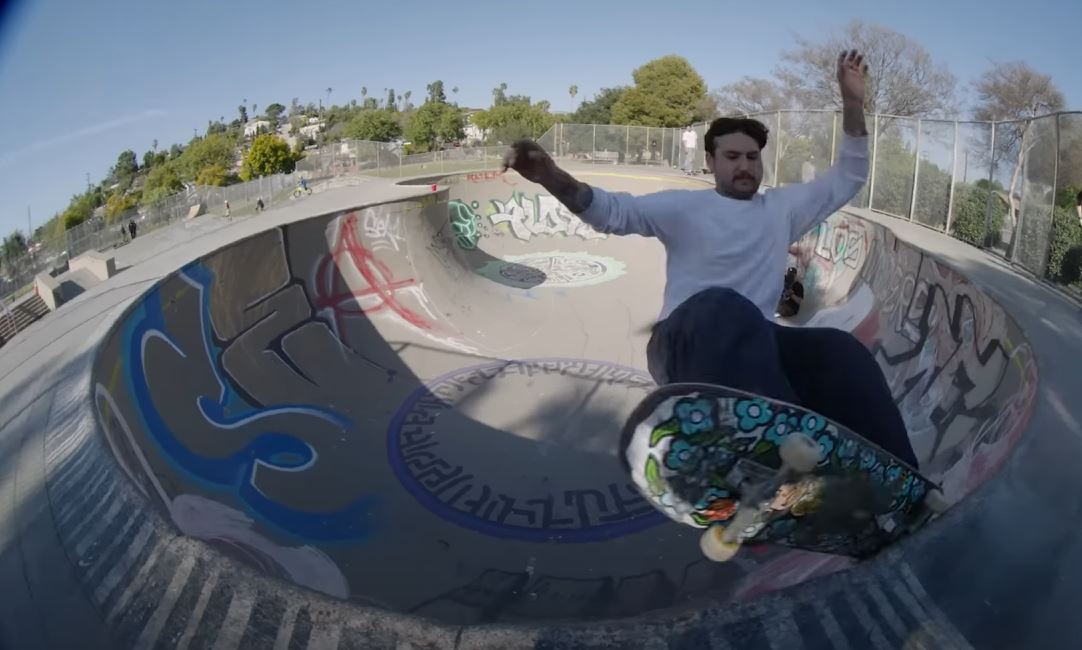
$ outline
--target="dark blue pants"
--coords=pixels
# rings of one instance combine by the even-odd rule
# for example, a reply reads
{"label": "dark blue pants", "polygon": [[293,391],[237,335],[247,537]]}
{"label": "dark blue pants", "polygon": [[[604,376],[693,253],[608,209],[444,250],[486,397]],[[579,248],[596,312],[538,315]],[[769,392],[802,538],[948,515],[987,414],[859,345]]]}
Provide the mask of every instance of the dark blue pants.
{"label": "dark blue pants", "polygon": [[647,350],[649,371],[658,385],[687,382],[719,384],[804,406],[844,425],[916,467],[916,461],[903,420],[893,400],[889,386],[871,353],[853,335],[838,329],[783,327],[766,319],[753,303],[732,289],[712,288],[695,294],[655,326]]}

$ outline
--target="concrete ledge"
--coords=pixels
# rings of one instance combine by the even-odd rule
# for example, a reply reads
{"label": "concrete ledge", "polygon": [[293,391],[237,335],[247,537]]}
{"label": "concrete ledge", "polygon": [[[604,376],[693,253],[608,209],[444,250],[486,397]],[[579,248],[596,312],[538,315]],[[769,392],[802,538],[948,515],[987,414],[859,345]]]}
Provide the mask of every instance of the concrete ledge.
{"label": "concrete ledge", "polygon": [[104,281],[112,277],[116,274],[115,260],[113,256],[95,250],[91,250],[73,259],[69,262],[69,267],[71,271],[83,269],[88,271],[92,274],[100,281]]}
{"label": "concrete ledge", "polygon": [[58,280],[48,273],[41,273],[35,276],[34,285],[35,291],[42,299],[50,311],[55,311],[59,305],[64,302],[60,284]]}

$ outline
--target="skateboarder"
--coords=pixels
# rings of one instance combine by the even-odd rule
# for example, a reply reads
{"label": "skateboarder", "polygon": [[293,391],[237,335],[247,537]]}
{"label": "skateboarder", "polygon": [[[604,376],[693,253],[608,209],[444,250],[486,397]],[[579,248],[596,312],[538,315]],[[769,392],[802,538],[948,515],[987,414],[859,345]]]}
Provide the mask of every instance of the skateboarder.
{"label": "skateboarder", "polygon": [[866,65],[857,51],[847,51],[837,59],[837,74],[843,105],[843,136],[838,163],[813,181],[760,192],[763,169],[761,151],[767,145],[768,130],[760,121],[742,118],[718,118],[705,135],[706,165],[715,178],[714,190],[671,190],[640,196],[603,190],[581,182],[559,167],[543,149],[532,141],[516,141],[505,155],[504,166],[545,187],[572,212],[600,232],[658,237],[667,250],[667,275],[663,308],[647,348],[648,368],[657,383],[698,382],[724,385],[805,406],[841,423],[915,466],[916,462],[904,424],[882,372],[868,350],[850,333],[835,329],[782,327],[774,322],[790,243],[797,240],[851,200],[865,184],[869,169],[867,133],[864,117]]}

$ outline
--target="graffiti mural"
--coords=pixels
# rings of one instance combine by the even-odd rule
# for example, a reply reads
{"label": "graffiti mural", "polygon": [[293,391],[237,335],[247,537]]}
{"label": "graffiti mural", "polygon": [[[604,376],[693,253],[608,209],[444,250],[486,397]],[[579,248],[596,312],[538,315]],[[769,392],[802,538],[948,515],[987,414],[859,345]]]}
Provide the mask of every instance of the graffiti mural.
{"label": "graffiti mural", "polygon": [[[1032,406],[1038,377],[1032,351],[1017,325],[994,300],[948,266],[897,239],[890,231],[851,216],[836,215],[807,236],[793,250],[817,309],[808,324],[849,328],[876,356],[890,385],[925,473],[941,481],[956,498],[966,494],[1001,463],[1021,432]],[[835,304],[839,313],[830,316]]]}
{"label": "graffiti mural", "polygon": [[478,270],[480,274],[505,284],[525,288],[540,287],[577,287],[595,285],[614,280],[625,273],[625,263],[610,257],[577,252],[552,251],[519,255],[505,255],[502,260],[489,262]]}
{"label": "graffiti mural", "polygon": [[[493,384],[530,385],[533,378],[548,377],[582,380],[590,385],[615,387],[620,390],[633,389],[640,397],[654,382],[642,371],[603,362],[566,359],[540,359],[536,360],[499,362],[459,370],[431,381],[408,398],[393,418],[388,430],[388,454],[392,467],[404,485],[422,504],[440,516],[458,524],[490,535],[538,541],[580,542],[611,538],[660,523],[664,520],[636,491],[611,453],[606,458],[613,481],[603,486],[571,486],[555,492],[551,486],[538,488],[499,478],[502,472],[482,472],[474,455],[482,447],[487,455],[496,453],[495,442],[479,448],[464,444],[445,423],[456,421],[456,405],[476,399],[477,392],[494,389]],[[597,460],[587,460],[597,472]],[[620,423],[617,419],[610,424],[616,431]],[[494,439],[506,441],[507,435]]]}
{"label": "graffiti mural", "polygon": [[[211,319],[210,290],[216,277],[204,264],[196,262],[186,267],[174,281],[149,291],[128,316],[122,330],[123,346],[120,370],[132,392],[140,429],[147,433],[156,450],[182,475],[205,490],[220,493],[258,520],[281,531],[311,539],[344,539],[368,535],[371,520],[363,516],[373,505],[374,496],[360,495],[341,504],[341,493],[329,499],[318,513],[298,507],[296,494],[318,474],[339,472],[341,463],[334,460],[336,443],[351,426],[351,420],[335,410],[316,405],[298,404],[261,405],[227,377],[220,363],[228,343],[216,337]],[[165,314],[181,304],[197,310],[191,327],[180,329],[167,324]],[[175,390],[192,391],[195,399],[178,403],[169,395]],[[173,383],[152,380],[164,371]],[[303,438],[289,432],[306,431]]]}
{"label": "graffiti mural", "polygon": [[[385,309],[392,312],[408,323],[421,329],[431,329],[432,325],[422,316],[400,302],[397,293],[404,288],[416,286],[413,278],[395,279],[387,264],[374,256],[373,252],[364,245],[358,233],[358,215],[352,212],[338,218],[332,252],[320,261],[317,273],[317,308],[332,310],[337,319],[342,315],[371,314]],[[351,286],[348,271],[352,271],[359,276],[359,286]]]}
{"label": "graffiti mural", "polygon": [[575,236],[585,239],[603,239],[608,236],[596,231],[569,211],[553,195],[537,194],[530,198],[524,193],[514,193],[507,201],[491,200],[491,206],[494,211],[487,216],[493,225],[506,224],[516,238],[527,241],[536,236]]}

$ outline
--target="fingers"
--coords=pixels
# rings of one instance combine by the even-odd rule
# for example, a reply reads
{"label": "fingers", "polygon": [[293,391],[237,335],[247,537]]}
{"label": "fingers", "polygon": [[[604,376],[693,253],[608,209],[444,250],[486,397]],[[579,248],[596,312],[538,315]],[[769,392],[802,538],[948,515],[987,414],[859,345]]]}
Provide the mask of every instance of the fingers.
{"label": "fingers", "polygon": [[844,50],[839,54],[838,61],[838,66],[839,70],[850,69],[865,73],[867,72],[867,66],[864,60],[864,55],[853,49],[851,50]]}

